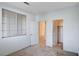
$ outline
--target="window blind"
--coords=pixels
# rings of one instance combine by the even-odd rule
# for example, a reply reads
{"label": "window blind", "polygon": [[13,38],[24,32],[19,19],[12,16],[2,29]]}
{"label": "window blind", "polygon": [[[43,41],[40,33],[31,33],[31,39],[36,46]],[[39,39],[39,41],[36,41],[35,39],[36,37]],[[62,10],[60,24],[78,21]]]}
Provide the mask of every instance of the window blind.
{"label": "window blind", "polygon": [[17,13],[7,10],[3,9],[2,12],[2,37],[9,37],[13,36],[22,35],[26,34],[26,16],[21,14]]}

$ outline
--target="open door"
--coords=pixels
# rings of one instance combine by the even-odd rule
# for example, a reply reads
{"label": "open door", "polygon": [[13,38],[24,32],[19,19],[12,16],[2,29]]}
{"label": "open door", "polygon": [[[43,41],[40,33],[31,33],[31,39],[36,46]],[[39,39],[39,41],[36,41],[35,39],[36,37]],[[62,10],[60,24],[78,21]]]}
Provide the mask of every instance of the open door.
{"label": "open door", "polygon": [[54,47],[63,49],[63,34],[62,36],[63,30],[63,20],[61,19],[59,19],[57,20],[52,21],[54,22],[53,25],[54,32],[53,30],[54,34]]}
{"label": "open door", "polygon": [[39,24],[39,45],[42,49],[43,48],[46,46],[46,22],[44,21],[40,21]]}

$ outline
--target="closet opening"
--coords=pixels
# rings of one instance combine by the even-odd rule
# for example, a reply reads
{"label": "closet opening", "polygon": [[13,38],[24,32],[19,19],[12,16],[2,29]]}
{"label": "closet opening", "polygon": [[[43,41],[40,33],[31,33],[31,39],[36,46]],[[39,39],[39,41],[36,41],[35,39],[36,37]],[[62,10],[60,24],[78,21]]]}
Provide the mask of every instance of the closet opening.
{"label": "closet opening", "polygon": [[55,48],[58,48],[63,49],[63,20],[61,19],[56,19],[58,20],[54,20],[53,23],[53,30],[54,40],[53,43],[55,44],[53,44]]}

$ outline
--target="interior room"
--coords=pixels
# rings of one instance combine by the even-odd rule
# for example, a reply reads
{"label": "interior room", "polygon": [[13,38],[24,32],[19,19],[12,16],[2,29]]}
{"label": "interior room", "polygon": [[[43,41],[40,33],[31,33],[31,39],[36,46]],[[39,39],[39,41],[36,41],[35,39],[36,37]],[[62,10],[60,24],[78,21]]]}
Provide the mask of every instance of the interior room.
{"label": "interior room", "polygon": [[78,56],[79,54],[79,2],[0,2],[0,56]]}

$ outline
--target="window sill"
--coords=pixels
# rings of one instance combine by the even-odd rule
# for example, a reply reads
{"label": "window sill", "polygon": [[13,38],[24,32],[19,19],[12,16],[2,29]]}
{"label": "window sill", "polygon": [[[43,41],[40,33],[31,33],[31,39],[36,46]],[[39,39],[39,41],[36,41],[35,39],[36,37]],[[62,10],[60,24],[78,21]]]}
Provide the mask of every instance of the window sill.
{"label": "window sill", "polygon": [[22,35],[11,36],[3,37],[1,38],[6,38],[15,37],[22,36],[26,36],[26,34],[22,34]]}

